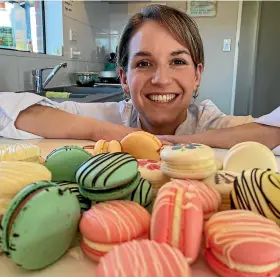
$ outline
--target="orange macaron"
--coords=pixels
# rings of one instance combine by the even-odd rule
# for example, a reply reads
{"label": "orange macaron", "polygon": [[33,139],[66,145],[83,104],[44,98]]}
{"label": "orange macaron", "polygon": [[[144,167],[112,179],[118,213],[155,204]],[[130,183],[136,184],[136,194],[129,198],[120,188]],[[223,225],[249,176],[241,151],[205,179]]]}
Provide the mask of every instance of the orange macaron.
{"label": "orange macaron", "polygon": [[135,157],[137,159],[146,159],[158,161],[160,160],[160,152],[162,145],[161,141],[155,136],[147,132],[141,131],[131,133],[124,138],[122,139],[121,143],[123,151],[128,153]]}

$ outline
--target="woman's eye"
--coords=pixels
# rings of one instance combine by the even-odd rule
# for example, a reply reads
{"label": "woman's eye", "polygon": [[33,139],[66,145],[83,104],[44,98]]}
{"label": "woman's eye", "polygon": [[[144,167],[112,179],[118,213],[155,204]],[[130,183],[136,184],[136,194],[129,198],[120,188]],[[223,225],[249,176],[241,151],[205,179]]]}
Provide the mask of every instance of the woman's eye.
{"label": "woman's eye", "polygon": [[151,63],[147,61],[142,61],[137,63],[137,67],[147,67],[151,66]]}
{"label": "woman's eye", "polygon": [[184,60],[176,59],[177,60],[173,60],[171,63],[171,64],[178,65],[186,65],[187,64]]}

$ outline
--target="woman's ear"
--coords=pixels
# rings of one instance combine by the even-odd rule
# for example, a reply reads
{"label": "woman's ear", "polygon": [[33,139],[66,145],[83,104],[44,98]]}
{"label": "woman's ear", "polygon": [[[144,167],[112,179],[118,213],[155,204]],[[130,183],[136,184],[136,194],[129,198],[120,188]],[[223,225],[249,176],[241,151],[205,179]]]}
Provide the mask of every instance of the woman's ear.
{"label": "woman's ear", "polygon": [[130,94],[129,87],[127,82],[127,78],[124,70],[122,67],[119,70],[119,74],[122,87],[123,90],[125,94]]}
{"label": "woman's ear", "polygon": [[195,75],[195,86],[194,90],[195,89],[198,87],[199,87],[201,80],[202,73],[204,69],[203,65],[201,63],[197,65]]}

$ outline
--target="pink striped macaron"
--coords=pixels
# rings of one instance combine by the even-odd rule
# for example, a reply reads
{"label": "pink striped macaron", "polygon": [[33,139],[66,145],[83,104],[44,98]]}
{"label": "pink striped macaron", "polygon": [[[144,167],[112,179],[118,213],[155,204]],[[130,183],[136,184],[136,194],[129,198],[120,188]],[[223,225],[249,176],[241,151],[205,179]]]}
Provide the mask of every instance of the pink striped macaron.
{"label": "pink striped macaron", "polygon": [[280,228],[272,221],[262,216],[250,211],[238,210],[220,212],[212,216],[205,225],[205,243],[206,247],[205,254],[206,260],[210,267],[221,277],[275,277],[280,275]]}
{"label": "pink striped macaron", "polygon": [[145,240],[139,241],[134,240],[115,247],[105,256],[101,260],[97,267],[95,276],[98,277],[169,277],[191,277],[191,272],[188,263],[180,251],[164,243],[160,244],[154,241]]}
{"label": "pink striped macaron", "polygon": [[221,203],[221,196],[219,192],[215,189],[206,185],[203,182],[195,180],[186,180],[172,179],[173,184],[179,186],[189,186],[189,191],[192,192],[196,192],[198,195],[201,201],[204,215],[204,221],[206,221],[214,214],[218,212],[219,207]]}
{"label": "pink striped macaron", "polygon": [[167,183],[160,189],[154,205],[151,221],[151,239],[161,243],[166,243],[169,245],[179,249],[184,255],[190,264],[196,260],[200,250],[203,225],[203,212],[201,202],[196,192],[190,190],[190,185],[185,185],[177,184],[176,181],[172,181]]}
{"label": "pink striped macaron", "polygon": [[97,261],[104,255],[114,246],[121,243],[136,239],[149,238],[150,220],[150,215],[147,210],[135,202],[122,200],[117,200],[113,201],[109,201],[101,203],[95,205],[89,210],[84,213],[80,222],[80,231],[82,235],[82,239],[81,246],[86,255],[93,260]]}

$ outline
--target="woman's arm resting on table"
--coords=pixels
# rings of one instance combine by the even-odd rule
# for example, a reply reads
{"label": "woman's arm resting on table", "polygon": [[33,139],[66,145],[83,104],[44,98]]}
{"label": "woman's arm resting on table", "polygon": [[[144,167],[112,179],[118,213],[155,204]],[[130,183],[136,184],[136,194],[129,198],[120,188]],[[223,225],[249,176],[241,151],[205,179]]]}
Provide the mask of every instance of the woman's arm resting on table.
{"label": "woman's arm resting on table", "polygon": [[160,139],[163,139],[175,144],[180,143],[189,143],[193,142],[205,144],[212,147],[217,148],[221,148],[228,149],[237,144],[241,142],[248,141],[255,141],[263,144],[272,149],[280,145],[280,127],[276,127],[264,125],[256,123],[249,123],[242,125],[238,126],[224,129],[210,130],[203,133],[185,136],[159,136]]}
{"label": "woman's arm resting on table", "polygon": [[121,140],[123,137],[132,132],[137,131],[137,129],[122,126],[110,123],[99,121],[92,118],[69,113],[49,107],[38,105],[33,105],[20,113],[15,123],[15,128],[46,138],[82,139],[98,141],[96,140],[101,139],[110,140],[114,139]]}

